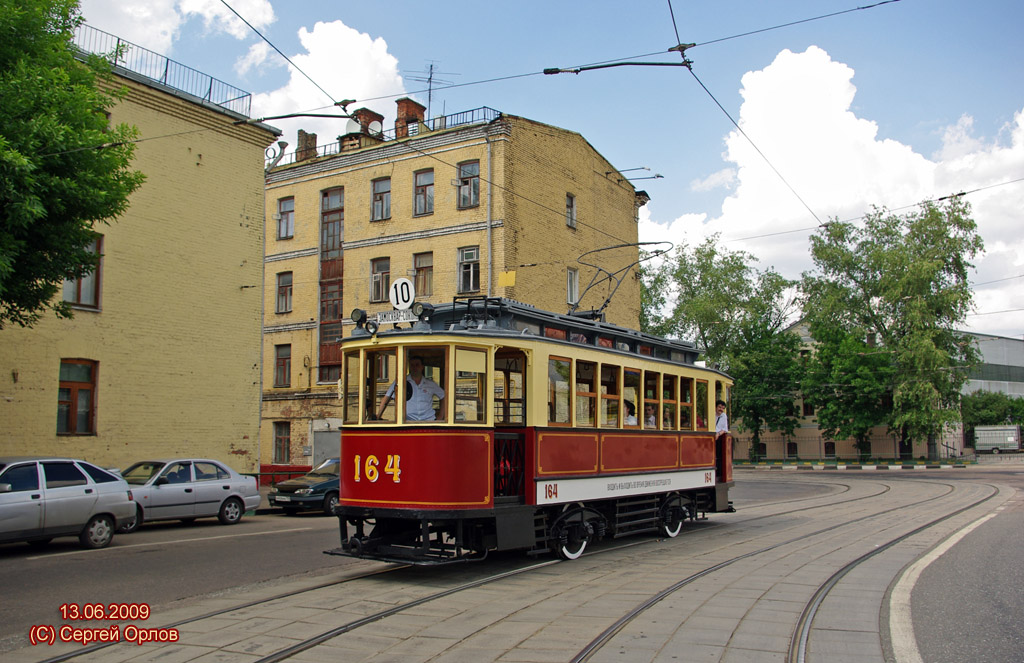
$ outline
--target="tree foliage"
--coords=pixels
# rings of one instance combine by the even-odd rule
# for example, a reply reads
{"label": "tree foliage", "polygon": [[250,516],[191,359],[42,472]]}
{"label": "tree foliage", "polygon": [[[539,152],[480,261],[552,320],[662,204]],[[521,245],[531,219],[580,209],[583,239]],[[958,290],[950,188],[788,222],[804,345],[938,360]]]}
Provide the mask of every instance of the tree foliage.
{"label": "tree foliage", "polygon": [[853,439],[862,458],[871,454],[870,435],[872,429],[887,422],[891,407],[891,393],[895,369],[890,351],[871,346],[866,340],[867,334],[861,330],[847,331],[842,328],[814,325],[813,336],[816,342],[813,355],[809,360],[803,384],[804,400],[815,407],[815,412],[821,432],[832,439]]}
{"label": "tree foliage", "polygon": [[81,23],[77,0],[0,0],[0,329],[8,322],[30,327],[48,307],[61,316],[71,316],[68,304],[54,301],[63,280],[83,277],[96,267],[98,259],[87,247],[95,238],[94,223],[107,222],[127,209],[128,197],[142,182],[142,175],[129,169],[135,131],[126,125],[110,128],[106,113],[117,97],[101,88],[98,81],[109,74],[109,66],[99,57],[77,60],[71,42],[75,27]]}
{"label": "tree foliage", "polygon": [[[972,293],[967,279],[972,258],[984,247],[966,203],[956,197],[942,205],[924,203],[918,211],[900,217],[877,208],[860,223],[832,221],[811,238],[815,272],[803,275],[804,309],[814,337],[829,339],[829,330],[839,330],[863,340],[869,332],[876,335],[880,347],[890,357],[892,407],[885,423],[900,434],[905,447],[910,439],[929,439],[957,417],[956,407],[968,366],[978,360],[976,351],[965,336],[955,331],[972,307]],[[847,411],[840,419],[851,419],[862,402],[836,403]],[[841,376],[858,367],[856,362],[841,369]],[[843,338],[838,338],[835,352],[841,352]]]}
{"label": "tree foliage", "polygon": [[[704,350],[705,361],[722,366],[734,379],[732,415],[739,429],[753,432],[756,446],[762,428],[791,435],[797,424],[793,403],[802,372],[798,356],[800,338],[784,328],[793,311],[793,284],[773,270],[758,271],[751,265],[756,260],[750,253],[722,249],[717,234],[691,250],[686,244],[678,248],[668,261],[643,273],[645,313],[646,331],[663,335],[694,339]],[[661,313],[668,302],[674,302],[668,315]]]}
{"label": "tree foliage", "polygon": [[962,418],[966,440],[974,440],[974,428],[978,426],[1011,424],[1024,425],[1024,397],[1014,397],[998,392],[979,390],[962,397],[961,406]]}

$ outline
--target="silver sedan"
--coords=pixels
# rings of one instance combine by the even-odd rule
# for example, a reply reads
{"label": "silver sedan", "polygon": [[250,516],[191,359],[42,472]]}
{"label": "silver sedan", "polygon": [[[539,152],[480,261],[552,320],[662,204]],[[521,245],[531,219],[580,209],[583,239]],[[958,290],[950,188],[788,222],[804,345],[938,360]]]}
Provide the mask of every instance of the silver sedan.
{"label": "silver sedan", "polygon": [[45,457],[0,457],[0,543],[26,541],[34,545],[46,545],[53,537],[77,535],[84,548],[103,548],[111,542],[115,529],[132,520],[136,511],[132,493],[125,481],[118,476],[82,460]]}
{"label": "silver sedan", "polygon": [[244,476],[218,461],[206,459],[174,459],[137,461],[121,474],[131,487],[136,502],[137,514],[135,519],[124,524],[118,531],[127,533],[136,530],[144,521],[177,520],[189,522],[202,517],[217,517],[222,524],[230,525],[238,522],[246,511],[254,509],[259,505],[261,498],[255,477]]}

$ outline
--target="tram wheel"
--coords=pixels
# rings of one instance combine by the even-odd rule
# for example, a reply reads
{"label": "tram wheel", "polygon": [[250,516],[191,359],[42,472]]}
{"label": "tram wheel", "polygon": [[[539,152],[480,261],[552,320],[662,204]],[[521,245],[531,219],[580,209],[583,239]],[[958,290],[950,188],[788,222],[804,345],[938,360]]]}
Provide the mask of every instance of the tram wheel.
{"label": "tram wheel", "polygon": [[678,498],[670,498],[663,503],[661,510],[661,516],[659,524],[659,532],[665,538],[675,538],[680,534],[684,521],[691,517],[690,506]]}
{"label": "tram wheel", "polygon": [[557,548],[558,556],[565,560],[574,560],[579,558],[584,552],[588,543],[593,538],[593,529],[591,525],[584,521],[567,524],[564,529]]}

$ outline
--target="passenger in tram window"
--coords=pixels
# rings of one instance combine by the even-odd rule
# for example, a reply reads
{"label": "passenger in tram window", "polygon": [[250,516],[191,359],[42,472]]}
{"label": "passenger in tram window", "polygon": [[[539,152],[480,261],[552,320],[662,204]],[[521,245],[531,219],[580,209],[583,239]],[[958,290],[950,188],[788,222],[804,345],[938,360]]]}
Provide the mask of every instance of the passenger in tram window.
{"label": "passenger in tram window", "polygon": [[726,403],[722,400],[716,400],[716,437],[729,433],[728,417],[726,413]]}
{"label": "passenger in tram window", "polygon": [[625,419],[625,425],[637,425],[636,410],[635,404],[631,401],[627,400],[624,400],[624,404],[627,412]]}
{"label": "passenger in tram window", "polygon": [[[424,367],[423,358],[417,355],[409,358],[409,373],[406,377],[406,421],[435,421],[435,412],[433,405],[433,397],[437,397],[440,401],[442,410],[445,391],[435,382],[429,378],[424,376]],[[378,417],[382,416],[387,405],[394,396],[397,383],[392,383],[385,394],[378,411]]]}
{"label": "passenger in tram window", "polygon": [[649,403],[645,405],[645,428],[656,428],[657,424],[656,405]]}

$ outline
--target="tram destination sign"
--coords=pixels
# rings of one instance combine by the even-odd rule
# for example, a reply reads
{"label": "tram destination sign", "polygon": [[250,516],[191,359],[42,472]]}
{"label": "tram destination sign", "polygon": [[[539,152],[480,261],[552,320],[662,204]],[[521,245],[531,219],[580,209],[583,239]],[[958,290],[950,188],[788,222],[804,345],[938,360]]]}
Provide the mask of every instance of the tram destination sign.
{"label": "tram destination sign", "polygon": [[395,310],[376,313],[376,322],[379,324],[385,324],[407,322],[416,322],[419,318],[409,309],[403,310]]}

